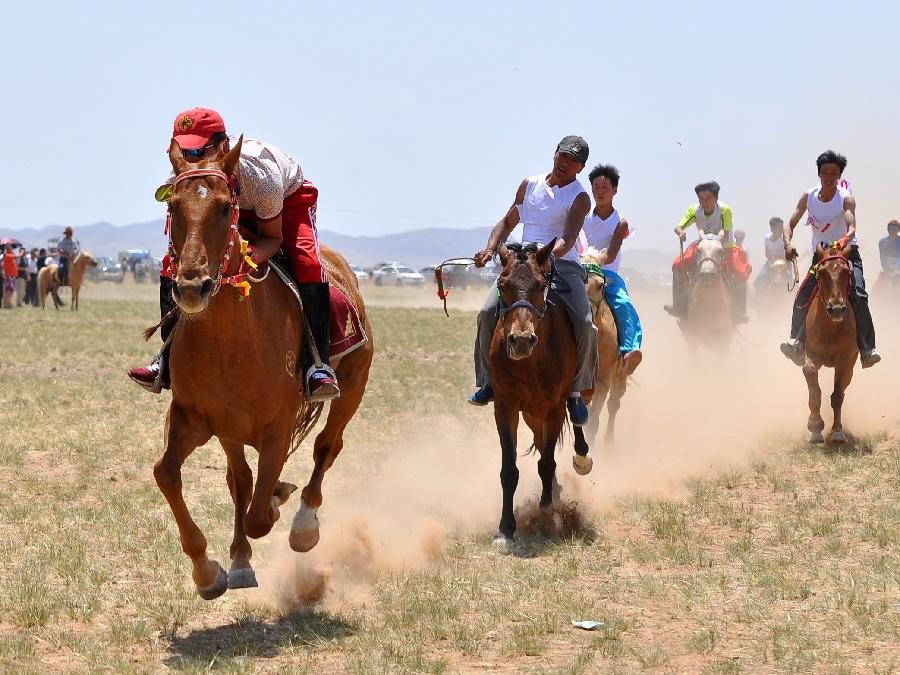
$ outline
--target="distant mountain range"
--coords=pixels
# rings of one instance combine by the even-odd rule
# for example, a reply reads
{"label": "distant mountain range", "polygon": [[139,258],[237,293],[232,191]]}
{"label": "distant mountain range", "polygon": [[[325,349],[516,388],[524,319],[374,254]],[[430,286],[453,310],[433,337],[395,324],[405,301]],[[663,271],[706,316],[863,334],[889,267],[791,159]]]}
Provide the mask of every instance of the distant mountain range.
{"label": "distant mountain range", "polygon": [[[341,252],[351,263],[367,267],[382,261],[400,261],[416,268],[431,264],[436,264],[448,258],[469,256],[482,249],[487,240],[490,228],[455,229],[447,228],[431,228],[378,236],[352,236],[321,229],[319,235],[321,241]],[[104,222],[74,227],[74,235],[83,248],[99,256],[117,257],[119,252],[128,249],[148,249],[154,257],[161,257],[166,251],[167,241],[163,233],[164,219],[157,219],[152,221],[122,226],[115,226]],[[627,249],[627,266],[646,275],[662,273],[670,270],[672,256],[653,249]],[[29,248],[46,246],[48,239],[62,235],[63,226],[54,225],[45,227],[0,231],[0,238],[8,236],[20,241]]]}

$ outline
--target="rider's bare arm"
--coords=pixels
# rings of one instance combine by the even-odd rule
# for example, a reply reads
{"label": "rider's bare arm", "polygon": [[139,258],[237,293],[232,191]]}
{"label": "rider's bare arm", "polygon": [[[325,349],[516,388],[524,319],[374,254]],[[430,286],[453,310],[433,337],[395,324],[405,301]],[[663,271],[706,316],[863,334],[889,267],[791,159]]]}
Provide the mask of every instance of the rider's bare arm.
{"label": "rider's bare arm", "polygon": [[804,193],[799,200],[793,213],[784,228],[783,233],[783,238],[785,250],[785,258],[789,260],[797,257],[797,253],[796,248],[792,246],[791,241],[795,227],[798,225],[806,210],[808,194]]}
{"label": "rider's bare arm", "polygon": [[518,224],[519,220],[519,213],[518,206],[523,203],[527,186],[527,178],[521,182],[517,191],[515,201],[506,214],[494,227],[491,232],[485,249],[475,254],[473,258],[477,267],[483,267],[492,259],[495,253]]}
{"label": "rider's bare arm", "polygon": [[565,255],[577,242],[578,236],[583,226],[585,218],[590,210],[591,206],[590,198],[586,192],[583,192],[577,196],[568,212],[562,238],[557,240],[553,250],[553,255],[558,259]]}
{"label": "rider's bare arm", "polygon": [[253,247],[255,250],[255,262],[260,263],[267,260],[277,252],[282,242],[282,215],[280,214],[273,219],[265,221],[258,221],[260,234],[253,242]]}
{"label": "rider's bare arm", "polygon": [[844,200],[844,214],[847,227],[847,231],[842,243],[850,242],[855,238],[856,234],[855,207],[856,209],[855,198],[851,195],[847,195]]}
{"label": "rider's bare arm", "polygon": [[621,219],[614,232],[606,253],[606,260],[611,261],[615,260],[621,249],[622,243],[628,232],[628,224],[626,219]]}

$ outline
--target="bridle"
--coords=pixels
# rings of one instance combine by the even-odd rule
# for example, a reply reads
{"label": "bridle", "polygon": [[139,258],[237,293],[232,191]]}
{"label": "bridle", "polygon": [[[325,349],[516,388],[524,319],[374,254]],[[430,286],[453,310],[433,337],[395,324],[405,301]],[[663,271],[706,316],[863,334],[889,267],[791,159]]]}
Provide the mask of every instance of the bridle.
{"label": "bridle", "polygon": [[[217,294],[222,285],[231,285],[237,289],[242,300],[250,296],[250,281],[261,281],[250,276],[251,272],[257,269],[257,265],[247,254],[247,241],[240,236],[238,229],[239,216],[238,187],[236,176],[227,174],[222,170],[207,168],[198,168],[185,171],[176,176],[172,185],[174,191],[180,182],[190,179],[210,176],[220,178],[228,184],[231,196],[232,214],[225,251],[213,278],[214,285],[211,296]],[[168,211],[164,233],[169,237],[169,247],[170,269],[174,277],[177,272],[178,258],[172,239],[171,228],[171,210]],[[236,244],[241,257],[238,271],[232,275],[225,275]]]}
{"label": "bridle", "polygon": [[840,265],[846,268],[848,272],[847,293],[848,302],[852,287],[853,279],[852,266],[848,258],[843,255],[837,254],[824,257],[809,271],[813,273],[816,281],[815,295],[819,296],[821,302],[825,307],[825,301],[819,291],[819,273],[822,272],[822,265],[827,262],[832,261],[839,261]]}
{"label": "bridle", "polygon": [[[539,323],[547,310],[547,299],[551,284],[553,274],[551,269],[551,274],[544,274],[545,282],[545,287],[543,293],[543,300],[544,308],[540,309],[523,297],[517,301],[509,305],[505,305],[502,296],[503,288],[498,279],[497,289],[498,299],[498,310],[500,318],[504,317],[509,313],[520,308],[524,308],[530,311],[536,318]],[[528,255],[536,253],[538,249],[537,245],[531,243],[523,245],[513,242],[505,244],[507,248],[516,254],[517,263],[527,261]]]}

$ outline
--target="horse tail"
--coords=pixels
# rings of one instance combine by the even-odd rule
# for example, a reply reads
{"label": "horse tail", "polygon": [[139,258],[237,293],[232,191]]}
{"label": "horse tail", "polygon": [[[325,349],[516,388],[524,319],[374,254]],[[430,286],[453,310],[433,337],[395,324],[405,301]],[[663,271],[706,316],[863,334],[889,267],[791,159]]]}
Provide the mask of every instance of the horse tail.
{"label": "horse tail", "polygon": [[[554,448],[554,453],[563,445],[568,434],[572,433],[572,427],[567,415],[566,416],[562,427],[556,441],[556,444]],[[538,448],[533,441],[532,444],[523,452],[522,456],[525,457],[533,454]]]}
{"label": "horse tail", "polygon": [[321,415],[324,408],[324,402],[309,403],[304,401],[299,410],[297,416],[291,436],[290,446],[287,457],[290,457],[299,447],[303,441],[317,423]]}

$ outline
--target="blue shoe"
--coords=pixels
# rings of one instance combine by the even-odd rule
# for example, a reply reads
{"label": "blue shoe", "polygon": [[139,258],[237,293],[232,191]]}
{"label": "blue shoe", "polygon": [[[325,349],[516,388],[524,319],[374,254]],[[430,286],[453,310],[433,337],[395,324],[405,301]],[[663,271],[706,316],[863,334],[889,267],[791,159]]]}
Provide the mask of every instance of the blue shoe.
{"label": "blue shoe", "polygon": [[577,427],[584,426],[588,420],[589,412],[583,398],[580,394],[577,396],[572,396],[567,399],[567,407],[571,423]]}
{"label": "blue shoe", "polygon": [[467,400],[468,403],[475,406],[484,406],[493,401],[494,397],[493,387],[489,385],[479,389],[470,395]]}

